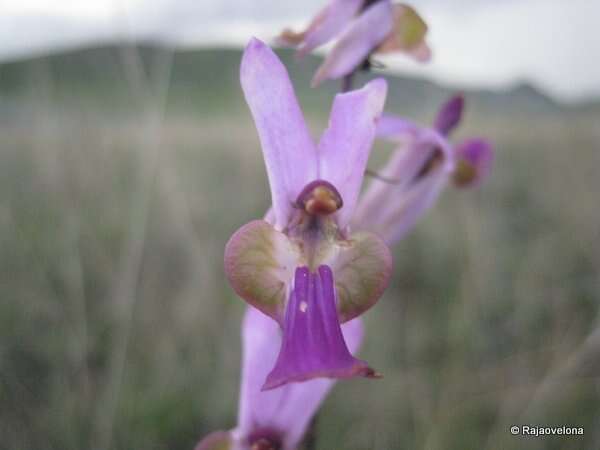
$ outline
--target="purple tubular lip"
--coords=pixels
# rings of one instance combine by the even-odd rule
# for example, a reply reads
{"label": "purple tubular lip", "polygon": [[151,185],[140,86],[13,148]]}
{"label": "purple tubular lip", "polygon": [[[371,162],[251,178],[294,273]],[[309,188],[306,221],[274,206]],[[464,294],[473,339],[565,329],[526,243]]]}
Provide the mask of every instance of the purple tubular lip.
{"label": "purple tubular lip", "polygon": [[295,283],[287,307],[284,325],[282,346],[274,368],[267,378],[262,390],[268,390],[293,382],[299,382],[318,377],[341,378],[348,378],[356,376],[374,377],[378,375],[366,363],[355,358],[351,355],[342,335],[336,305],[334,284],[332,270],[327,266],[322,264],[314,274],[306,267],[297,268],[295,274]]}

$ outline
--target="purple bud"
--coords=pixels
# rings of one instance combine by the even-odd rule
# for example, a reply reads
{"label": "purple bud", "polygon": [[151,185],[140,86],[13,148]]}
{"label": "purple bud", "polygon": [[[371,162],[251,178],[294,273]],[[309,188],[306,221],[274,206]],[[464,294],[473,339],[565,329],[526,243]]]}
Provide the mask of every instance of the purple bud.
{"label": "purple bud", "polygon": [[447,102],[442,105],[434,121],[434,128],[442,134],[448,136],[459,123],[462,117],[464,106],[464,98],[462,94],[460,94],[450,98]]}

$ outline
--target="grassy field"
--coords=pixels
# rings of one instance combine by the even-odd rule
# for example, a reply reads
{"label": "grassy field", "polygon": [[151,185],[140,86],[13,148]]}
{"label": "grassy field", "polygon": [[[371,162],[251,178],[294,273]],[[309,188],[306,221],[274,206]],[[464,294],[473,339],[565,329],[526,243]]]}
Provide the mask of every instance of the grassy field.
{"label": "grassy field", "polygon": [[[224,243],[239,226],[262,215],[270,201],[256,132],[237,83],[240,52],[211,50],[179,53],[153,49],[104,48],[0,65],[0,449],[15,450],[138,450],[189,450],[207,432],[235,425],[240,356],[239,325],[244,306],[224,279],[222,264]],[[497,158],[493,176],[480,191],[447,190],[438,205],[408,238],[394,248],[395,265],[392,285],[378,305],[366,315],[368,334],[360,355],[386,376],[381,381],[357,380],[339,382],[316,421],[318,450],[523,450],[595,450],[600,448],[600,213],[597,202],[600,191],[600,106],[560,106],[526,85],[503,93],[466,92],[468,110],[460,136],[485,135],[495,142]],[[438,103],[451,91],[419,80],[392,79],[388,110],[429,122]],[[307,85],[317,60],[296,64],[285,54],[315,135],[324,128],[334,85],[312,92]],[[510,436],[509,427],[514,424],[581,426],[585,436],[527,438]],[[390,149],[378,143],[369,167],[376,168]]]}

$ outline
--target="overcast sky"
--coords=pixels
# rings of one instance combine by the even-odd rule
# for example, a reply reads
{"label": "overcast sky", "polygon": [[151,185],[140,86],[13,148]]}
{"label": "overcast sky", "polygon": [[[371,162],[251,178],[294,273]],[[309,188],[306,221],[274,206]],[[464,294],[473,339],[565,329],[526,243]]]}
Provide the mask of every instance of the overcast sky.
{"label": "overcast sky", "polygon": [[[430,42],[434,52],[433,62],[425,66],[417,66],[401,56],[384,61],[394,70],[406,73],[414,73],[452,85],[503,88],[522,81],[529,81],[556,97],[572,101],[600,96],[600,0],[414,0],[411,4],[418,9],[430,25]],[[122,38],[137,39],[152,37],[190,46],[226,45],[243,46],[252,34],[269,41],[283,26],[301,27],[324,4],[323,0],[286,1],[276,0],[0,0],[0,60],[14,59],[66,47]]]}

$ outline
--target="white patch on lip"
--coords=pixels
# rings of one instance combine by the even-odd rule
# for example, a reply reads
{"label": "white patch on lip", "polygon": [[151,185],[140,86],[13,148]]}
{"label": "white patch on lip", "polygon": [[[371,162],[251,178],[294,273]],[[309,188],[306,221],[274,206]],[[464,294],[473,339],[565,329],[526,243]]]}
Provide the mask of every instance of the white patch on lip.
{"label": "white patch on lip", "polygon": [[308,305],[305,301],[302,301],[299,306],[300,311],[304,313],[307,311]]}

